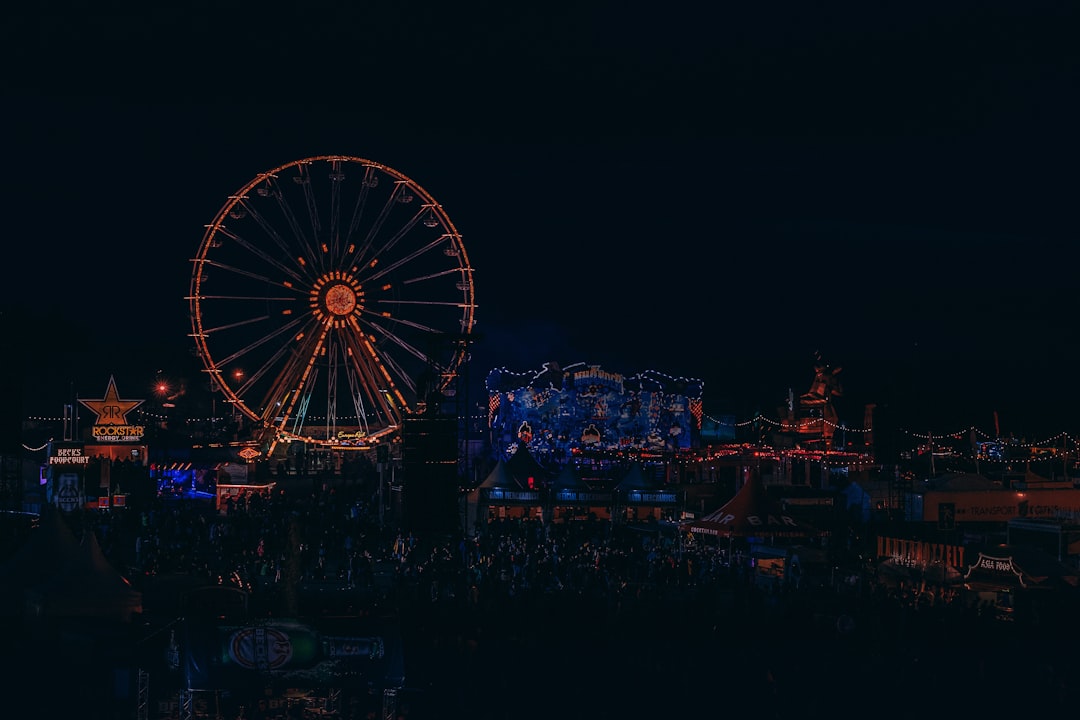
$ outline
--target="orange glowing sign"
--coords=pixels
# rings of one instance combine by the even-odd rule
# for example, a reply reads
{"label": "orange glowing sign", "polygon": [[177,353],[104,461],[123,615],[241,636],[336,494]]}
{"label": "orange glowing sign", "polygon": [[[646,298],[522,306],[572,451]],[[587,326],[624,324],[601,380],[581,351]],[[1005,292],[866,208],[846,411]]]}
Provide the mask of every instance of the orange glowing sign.
{"label": "orange glowing sign", "polygon": [[114,377],[110,376],[105,396],[97,400],[79,400],[80,403],[96,414],[96,421],[91,429],[93,440],[103,442],[139,442],[145,433],[145,426],[128,424],[127,415],[144,402],[143,400],[121,400],[117,391]]}

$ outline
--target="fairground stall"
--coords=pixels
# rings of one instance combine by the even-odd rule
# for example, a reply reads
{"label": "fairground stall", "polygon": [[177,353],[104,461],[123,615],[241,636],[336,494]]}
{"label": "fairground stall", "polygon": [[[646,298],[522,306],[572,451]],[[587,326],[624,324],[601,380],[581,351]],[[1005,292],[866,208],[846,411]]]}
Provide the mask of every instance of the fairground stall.
{"label": "fairground stall", "polygon": [[727,556],[732,564],[743,562],[750,566],[756,583],[771,584],[781,581],[788,576],[793,555],[790,548],[798,544],[804,557],[810,554],[806,547],[824,547],[823,542],[828,533],[794,517],[777,501],[770,497],[759,476],[752,474],[731,499],[715,510],[701,517],[683,521],[680,526],[689,543],[718,541],[725,542]]}
{"label": "fairground stall", "polygon": [[228,514],[233,508],[245,507],[251,502],[265,501],[270,499],[277,483],[272,481],[249,480],[248,463],[225,462],[218,465],[215,469],[217,478],[215,487],[216,507],[219,512]]}
{"label": "fairground stall", "polygon": [[572,461],[566,463],[556,477],[551,481],[548,494],[548,518],[554,522],[564,522],[579,519],[609,519],[613,501],[613,492],[598,484],[594,486],[587,482],[583,474],[576,464]]}
{"label": "fairground stall", "polygon": [[962,579],[966,605],[973,605],[996,619],[1047,622],[1061,612],[1074,613],[1080,585],[1080,571],[1061,562],[1043,551],[1033,548],[1000,545],[981,550],[964,572]]}
{"label": "fairground stall", "polygon": [[539,519],[543,517],[544,505],[540,488],[527,488],[511,471],[507,460],[500,458],[482,483],[470,493],[467,502],[468,506],[467,529],[471,531],[482,531],[491,521],[509,519],[523,519],[530,518]]}
{"label": "fairground stall", "polygon": [[635,462],[630,465],[614,488],[614,509],[613,516],[629,523],[635,523],[650,520],[659,520],[674,521],[678,519],[679,499],[677,491],[672,487],[666,487],[656,474],[654,466],[645,467],[639,462]]}
{"label": "fairground stall", "polygon": [[126,507],[129,493],[146,491],[149,478],[146,467],[148,448],[144,442],[146,427],[128,422],[128,415],[144,401],[120,399],[114,378],[110,376],[104,397],[96,400],[80,399],[80,403],[95,414],[95,420],[89,428],[77,432],[73,419],[65,421],[66,440],[49,442],[47,465],[42,481],[45,486],[47,503],[67,514],[83,508],[97,508]]}

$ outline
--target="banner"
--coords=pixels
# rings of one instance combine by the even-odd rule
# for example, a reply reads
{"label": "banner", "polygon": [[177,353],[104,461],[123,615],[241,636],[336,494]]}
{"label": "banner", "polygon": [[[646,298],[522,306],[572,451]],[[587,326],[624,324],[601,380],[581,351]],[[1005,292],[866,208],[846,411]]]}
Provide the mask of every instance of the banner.
{"label": "banner", "polygon": [[271,619],[235,623],[222,620],[186,620],[182,652],[185,680],[188,688],[194,690],[230,689],[253,684],[264,685],[269,681],[281,681],[292,687],[310,687],[330,685],[360,677],[376,684],[396,684],[402,681],[404,668],[399,634],[394,626],[363,618],[343,619],[336,627],[320,627],[315,624],[296,620]]}

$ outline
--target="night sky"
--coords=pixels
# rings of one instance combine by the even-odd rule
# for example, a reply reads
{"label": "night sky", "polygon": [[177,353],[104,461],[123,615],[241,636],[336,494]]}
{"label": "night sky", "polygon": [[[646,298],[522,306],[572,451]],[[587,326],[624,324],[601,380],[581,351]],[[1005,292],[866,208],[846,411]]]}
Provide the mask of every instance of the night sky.
{"label": "night sky", "polygon": [[140,8],[140,16],[109,8],[21,10],[7,23],[3,199],[7,261],[2,285],[7,374],[22,391],[22,415],[57,415],[72,393],[98,398],[113,374],[123,397],[145,397],[158,369],[202,392],[188,332],[189,259],[225,198],[262,171],[315,154],[353,155],[388,165],[415,180],[440,202],[463,236],[476,277],[478,341],[470,368],[477,382],[494,366],[523,370],[583,361],[628,374],[650,369],[704,380],[706,413],[747,419],[809,389],[816,354],[841,370],[840,419],[859,426],[865,403],[875,403],[912,431],[942,433],[973,426],[992,432],[997,411],[1001,431],[1030,439],[1080,432],[1077,309],[1077,66],[1072,11],[1053,3],[949,3],[949,9],[874,11],[855,6],[690,11],[657,5],[649,15],[630,15],[617,4],[570,10],[494,6],[485,12],[410,7],[376,12],[308,2],[302,15]]}

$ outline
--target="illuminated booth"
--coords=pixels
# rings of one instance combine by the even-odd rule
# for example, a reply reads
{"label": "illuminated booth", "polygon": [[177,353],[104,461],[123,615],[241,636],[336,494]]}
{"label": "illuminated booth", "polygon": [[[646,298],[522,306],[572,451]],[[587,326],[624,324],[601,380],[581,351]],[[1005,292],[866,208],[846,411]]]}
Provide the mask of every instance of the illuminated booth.
{"label": "illuminated booth", "polygon": [[934,533],[928,530],[917,533],[913,530],[905,536],[882,534],[877,537],[877,561],[874,578],[885,587],[896,587],[904,585],[958,586],[962,580],[960,569],[964,565],[965,547],[947,532]]}
{"label": "illuminated booth", "polygon": [[216,509],[222,513],[228,513],[230,509],[242,507],[251,501],[253,497],[257,496],[264,500],[269,500],[277,483],[271,481],[249,481],[248,463],[225,462],[219,464],[214,468],[216,475],[216,485],[214,491],[214,495],[216,499]]}
{"label": "illuminated booth", "polygon": [[1001,545],[980,551],[974,562],[965,571],[962,579],[966,603],[988,611],[996,618],[1025,620],[1038,616],[1047,619],[1058,611],[1073,612],[1080,585],[1080,571],[1035,548]]}
{"label": "illuminated booth", "polygon": [[644,466],[639,462],[632,463],[613,490],[614,508],[613,516],[617,518],[621,517],[630,522],[654,519],[673,520],[678,506],[678,496],[675,490],[664,486],[654,475],[646,473]]}
{"label": "illuminated booth", "polygon": [[47,502],[67,514],[82,508],[97,508],[126,507],[127,494],[122,489],[131,489],[146,478],[145,464],[149,451],[143,441],[146,434],[144,426],[128,423],[127,416],[144,401],[120,399],[114,378],[110,376],[104,397],[96,400],[79,399],[80,403],[95,414],[95,421],[86,432],[87,441],[69,440],[49,443],[47,466],[44,481]]}
{"label": "illuminated booth", "polygon": [[580,470],[574,462],[568,462],[550,483],[548,495],[548,517],[556,523],[579,518],[595,517],[601,519],[609,519],[613,496],[611,491],[592,488],[585,480]]}
{"label": "illuminated booth", "polygon": [[525,443],[519,443],[512,453],[507,459],[506,463],[508,471],[524,488],[531,490],[544,488],[549,484],[551,473],[536,460]]}
{"label": "illuminated booth", "polygon": [[478,525],[483,526],[492,520],[499,519],[542,517],[543,506],[540,489],[528,489],[511,473],[507,460],[499,459],[493,469],[475,491],[476,516]]}
{"label": "illuminated booth", "polygon": [[162,497],[206,498],[211,500],[214,496],[215,474],[212,469],[199,467],[191,462],[170,462],[151,465],[151,472],[156,481],[158,494]]}
{"label": "illuminated booth", "polygon": [[688,519],[680,523],[680,530],[686,534],[686,541],[690,543],[705,542],[707,538],[727,539],[729,557],[734,557],[734,544],[737,539],[744,544],[753,569],[755,582],[771,583],[786,576],[790,572],[796,546],[800,547],[802,555],[809,556],[807,545],[827,537],[829,533],[791,515],[782,504],[770,496],[759,475],[752,473],[734,496],[719,508],[699,518]]}

